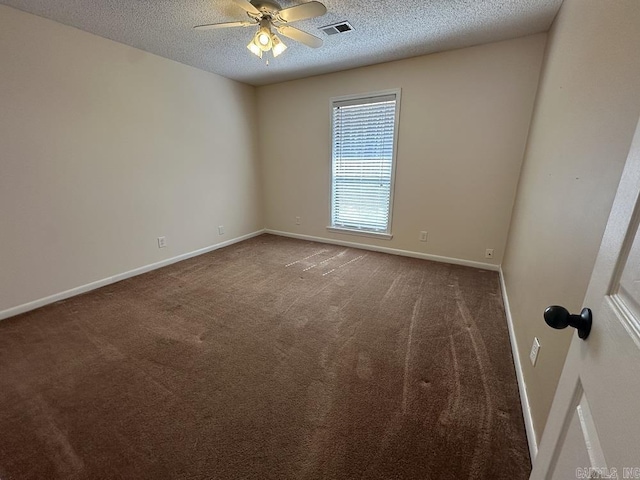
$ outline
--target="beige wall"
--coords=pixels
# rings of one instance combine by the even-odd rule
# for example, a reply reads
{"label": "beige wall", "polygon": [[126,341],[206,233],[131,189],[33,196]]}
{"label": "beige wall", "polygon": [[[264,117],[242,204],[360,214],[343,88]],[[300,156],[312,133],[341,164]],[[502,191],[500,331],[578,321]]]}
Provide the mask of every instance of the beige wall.
{"label": "beige wall", "polygon": [[[599,0],[566,0],[551,30],[532,126],[518,190],[503,268],[525,380],[529,394],[533,419],[538,440],[541,436],[573,331],[554,331],[543,322],[542,313],[546,305],[562,305],[579,313],[610,209],[640,111],[640,3],[636,0],[606,2]],[[527,355],[535,335],[542,344],[536,367],[531,366]]]}
{"label": "beige wall", "polygon": [[[545,33],[523,38],[304,79],[258,88],[260,154],[263,164],[267,229],[376,245],[480,262],[501,263],[535,96],[546,38]],[[326,232],[329,220],[330,174],[330,97],[402,87],[402,95],[393,219],[393,239],[389,241]],[[485,248],[496,249],[493,261],[484,259]],[[418,241],[420,230],[429,231],[428,244]],[[302,217],[301,225],[295,225],[296,216]]]}
{"label": "beige wall", "polygon": [[[256,153],[254,88],[207,73],[53,22],[0,5],[0,311],[97,280],[236,237],[262,228],[260,180]],[[161,250],[157,248],[156,238],[165,235],[169,246]],[[217,225],[225,225],[226,235],[218,236]]]}

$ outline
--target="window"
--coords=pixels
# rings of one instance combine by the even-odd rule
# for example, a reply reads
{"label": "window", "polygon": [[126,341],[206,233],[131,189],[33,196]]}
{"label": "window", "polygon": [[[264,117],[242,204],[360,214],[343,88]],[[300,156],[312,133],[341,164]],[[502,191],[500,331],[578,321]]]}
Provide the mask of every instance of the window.
{"label": "window", "polygon": [[331,224],[328,230],[377,236],[390,239],[392,201],[400,90],[356,97],[344,97],[332,100],[332,169]]}

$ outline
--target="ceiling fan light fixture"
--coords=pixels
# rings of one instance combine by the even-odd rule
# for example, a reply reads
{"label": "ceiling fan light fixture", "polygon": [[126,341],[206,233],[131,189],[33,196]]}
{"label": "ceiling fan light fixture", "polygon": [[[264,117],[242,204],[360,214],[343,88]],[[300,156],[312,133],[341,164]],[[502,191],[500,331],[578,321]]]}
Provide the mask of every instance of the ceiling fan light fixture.
{"label": "ceiling fan light fixture", "polygon": [[272,36],[272,50],[274,58],[278,56],[282,53],[287,49],[287,47],[274,33]]}
{"label": "ceiling fan light fixture", "polygon": [[271,50],[272,46],[272,35],[270,27],[270,23],[268,19],[264,19],[261,21],[261,25],[256,34],[253,41],[255,45],[259,48],[264,52]]}
{"label": "ceiling fan light fixture", "polygon": [[265,32],[260,32],[257,37],[258,44],[259,44],[261,48],[268,49],[269,43],[270,43],[270,39],[269,35]]}
{"label": "ceiling fan light fixture", "polygon": [[255,39],[252,39],[252,40],[247,46],[248,49],[254,54],[260,58],[262,58],[263,50],[255,43]]}
{"label": "ceiling fan light fixture", "polygon": [[262,59],[265,52],[271,51],[276,58],[288,48],[271,30],[276,30],[279,34],[312,48],[319,48],[323,43],[321,39],[302,30],[292,27],[288,23],[314,18],[324,15],[328,9],[319,1],[311,0],[282,9],[270,0],[232,0],[249,15],[249,20],[245,20],[199,25],[192,27],[197,30],[205,30],[220,29],[232,27],[242,27],[259,26],[247,47],[253,54]]}

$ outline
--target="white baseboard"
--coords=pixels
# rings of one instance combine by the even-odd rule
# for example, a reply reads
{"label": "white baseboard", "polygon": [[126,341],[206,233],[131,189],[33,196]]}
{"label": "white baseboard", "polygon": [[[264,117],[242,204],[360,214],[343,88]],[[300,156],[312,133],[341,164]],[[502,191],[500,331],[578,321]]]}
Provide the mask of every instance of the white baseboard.
{"label": "white baseboard", "polygon": [[359,243],[321,237],[312,236],[293,233],[268,229],[265,229],[265,233],[305,240],[356,248],[422,259],[445,263],[453,264],[494,271],[499,271],[500,267],[499,265],[441,256],[423,253]]}
{"label": "white baseboard", "polygon": [[264,233],[263,229],[213,245],[167,259],[99,280],[30,302],[0,311],[0,320],[33,310],[40,307],[75,296],[110,284],[145,273],[196,256],[203,254],[237,243]]}
{"label": "white baseboard", "polygon": [[500,268],[499,272],[503,299],[506,314],[511,346],[515,367],[525,425],[531,460],[533,462],[537,456],[538,448],[535,431],[533,423],[527,389],[523,374],[521,361],[514,329],[512,316],[502,269]]}

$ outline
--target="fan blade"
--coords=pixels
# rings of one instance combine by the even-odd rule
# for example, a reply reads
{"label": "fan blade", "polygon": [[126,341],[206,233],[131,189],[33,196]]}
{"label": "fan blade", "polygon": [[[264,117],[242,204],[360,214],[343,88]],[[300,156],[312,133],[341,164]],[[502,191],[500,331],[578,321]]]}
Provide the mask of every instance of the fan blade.
{"label": "fan blade", "polygon": [[223,28],[234,27],[245,27],[253,25],[256,25],[256,22],[246,21],[238,21],[236,22],[219,23],[213,24],[209,24],[194,26],[193,28],[197,30],[206,30]]}
{"label": "fan blade", "polygon": [[314,48],[318,48],[323,45],[323,41],[319,38],[296,28],[286,25],[277,27],[277,31],[283,35],[287,37],[302,43],[310,47]]}
{"label": "fan blade", "polygon": [[324,15],[327,11],[326,7],[321,3],[317,1],[310,1],[310,2],[284,9],[279,11],[278,16],[283,22],[293,22],[316,17]]}
{"label": "fan blade", "polygon": [[233,0],[237,5],[246,11],[253,14],[261,14],[260,10],[259,10],[252,4],[247,0]]}

